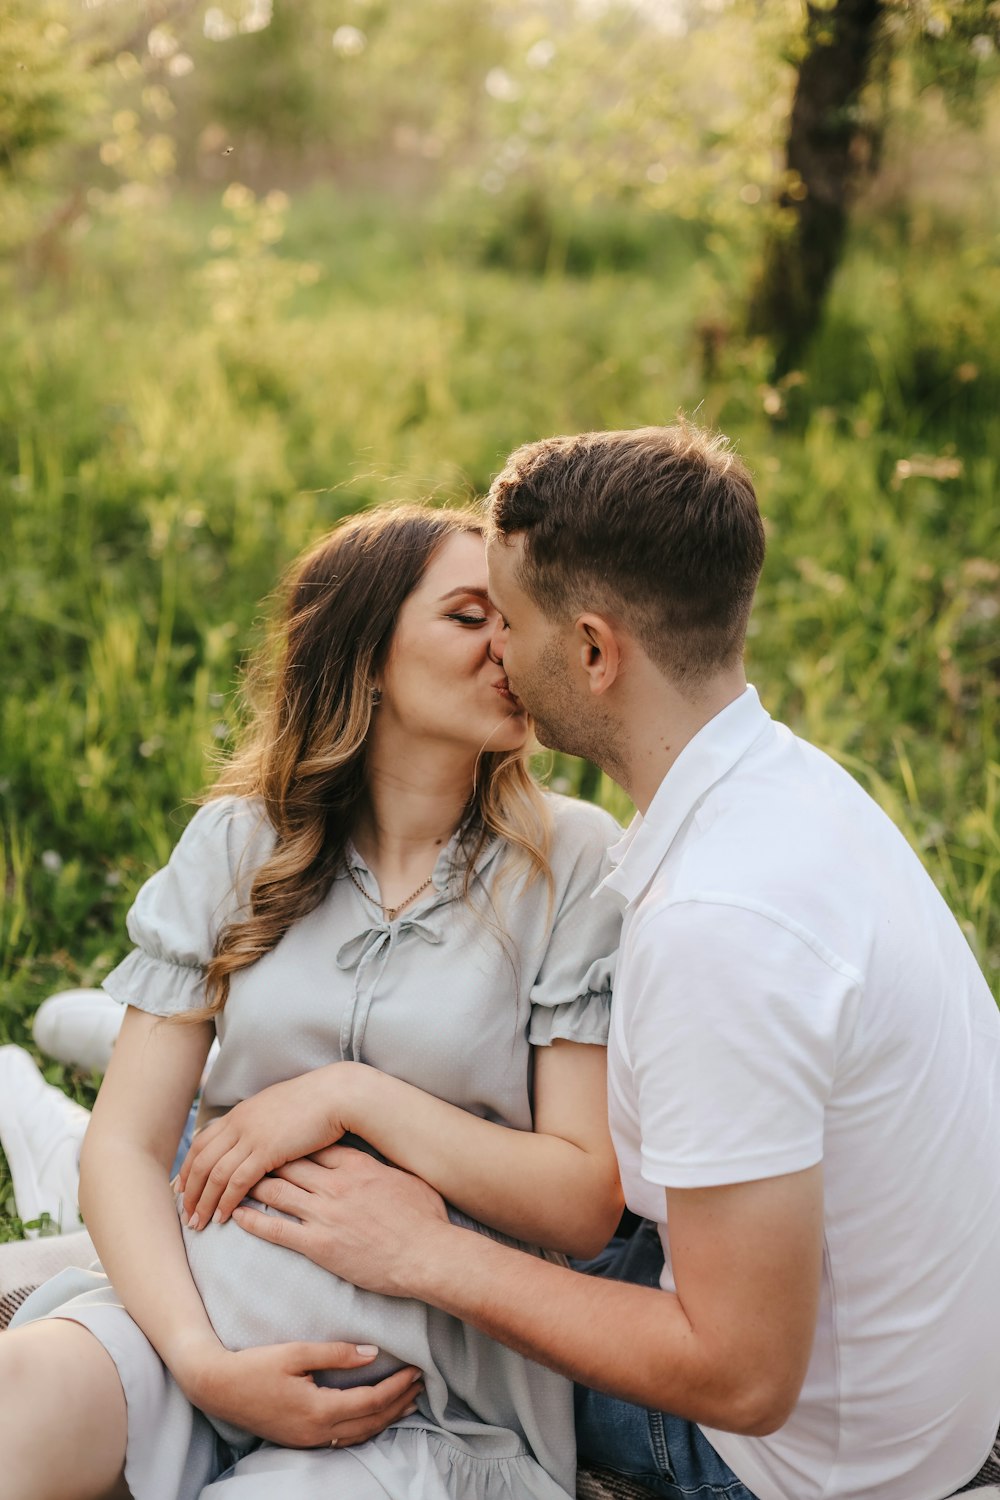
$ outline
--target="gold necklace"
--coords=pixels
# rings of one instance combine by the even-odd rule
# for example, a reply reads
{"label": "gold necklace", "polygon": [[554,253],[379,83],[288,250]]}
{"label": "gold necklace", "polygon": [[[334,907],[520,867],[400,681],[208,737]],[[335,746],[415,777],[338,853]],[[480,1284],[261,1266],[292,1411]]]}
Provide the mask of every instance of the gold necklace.
{"label": "gold necklace", "polygon": [[369,893],[357,878],[352,868],[348,865],[347,872],[349,877],[356,888],[365,898],[380,909],[385,917],[390,922],[394,920],[401,910],[432,885],[433,875],[429,877],[410,895],[397,905],[392,907],[385,906]]}

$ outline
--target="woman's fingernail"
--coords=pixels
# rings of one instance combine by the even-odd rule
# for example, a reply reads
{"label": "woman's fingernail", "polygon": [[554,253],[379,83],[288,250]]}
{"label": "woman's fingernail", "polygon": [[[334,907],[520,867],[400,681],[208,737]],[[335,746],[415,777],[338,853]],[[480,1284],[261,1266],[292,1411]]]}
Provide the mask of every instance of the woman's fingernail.
{"label": "woman's fingernail", "polygon": [[416,1404],[412,1404],[401,1414],[405,1417],[416,1413],[418,1409]]}
{"label": "woman's fingernail", "polygon": [[355,1347],[358,1354],[365,1357],[373,1357],[379,1353],[378,1347],[368,1344],[357,1344]]}
{"label": "woman's fingernail", "polygon": [[211,1222],[215,1224],[218,1224],[222,1222],[222,1212],[218,1208],[213,1215]]}
{"label": "woman's fingernail", "polygon": [[192,1214],[188,1220],[188,1227],[192,1230],[197,1230],[200,1223],[199,1215],[197,1213]]}

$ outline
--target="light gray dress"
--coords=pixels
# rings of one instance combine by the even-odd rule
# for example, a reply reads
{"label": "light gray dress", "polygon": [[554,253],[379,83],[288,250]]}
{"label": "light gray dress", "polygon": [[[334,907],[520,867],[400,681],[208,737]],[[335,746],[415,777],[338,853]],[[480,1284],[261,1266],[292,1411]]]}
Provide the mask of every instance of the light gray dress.
{"label": "light gray dress", "polygon": [[[363,1061],[494,1122],[530,1131],[532,1048],[563,1038],[604,1046],[620,917],[612,899],[590,899],[617,825],[593,806],[552,795],[554,897],[510,874],[508,846],[493,838],[477,859],[470,901],[462,899],[464,865],[456,839],[441,852],[428,894],[390,923],[343,872],[320,907],[294,925],[272,952],[235,976],[218,1027],[221,1049],[202,1103],[216,1114],[269,1085],[342,1058]],[[252,1500],[279,1495],[294,1500],[420,1496],[432,1500],[565,1500],[576,1484],[571,1383],[434,1308],[358,1290],[288,1249],[259,1240],[231,1223],[184,1235],[191,1271],[221,1342],[234,1349],[290,1340],[347,1340],[376,1344],[382,1352],[374,1367],[342,1374],[341,1382],[367,1383],[406,1363],[423,1370],[426,1388],[419,1411],[363,1446],[342,1450],[280,1449],[193,1409],[101,1272],[65,1271],[28,1299],[16,1322],[54,1315],[72,1318],[92,1330],[116,1360],[129,1407],[126,1479],[136,1500]],[[116,998],[162,1016],[204,1004],[202,974],[220,926],[241,908],[253,871],[272,848],[274,836],[259,802],[230,798],[210,802],[194,816],[167,866],[145,883],[128,917],[128,930],[137,948],[109,977],[105,986]],[[372,874],[352,848],[348,863],[367,890],[379,894]]]}

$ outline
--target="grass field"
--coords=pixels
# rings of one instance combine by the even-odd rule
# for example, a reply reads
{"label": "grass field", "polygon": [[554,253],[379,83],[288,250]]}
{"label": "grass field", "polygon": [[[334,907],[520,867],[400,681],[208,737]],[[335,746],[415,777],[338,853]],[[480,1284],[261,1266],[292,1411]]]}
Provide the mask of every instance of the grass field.
{"label": "grass field", "polygon": [[[123,916],[137,886],[166,856],[235,724],[234,674],[281,566],[308,540],[348,511],[391,497],[457,499],[482,491],[512,445],[549,432],[665,421],[681,406],[736,438],[758,479],[771,547],[750,637],[750,674],[772,712],[843,761],[906,829],[960,919],[994,986],[1000,973],[1000,730],[1000,570],[997,487],[1000,434],[1000,311],[975,250],[938,233],[902,244],[859,231],[808,367],[778,391],[766,383],[764,353],[736,336],[740,273],[687,226],[641,226],[623,271],[621,245],[586,224],[569,235],[557,269],[517,269],[497,239],[453,240],[451,227],[316,196],[292,206],[230,190],[225,208],[202,202],[91,233],[44,284],[11,284],[0,336],[0,542],[2,594],[0,1041],[27,1042],[34,1008],[54,987],[97,983],[126,949]],[[550,773],[624,811],[619,794],[577,765],[557,760]],[[0,1159],[0,1240],[21,1233]],[[88,1103],[96,1081],[49,1065],[46,1073]]]}

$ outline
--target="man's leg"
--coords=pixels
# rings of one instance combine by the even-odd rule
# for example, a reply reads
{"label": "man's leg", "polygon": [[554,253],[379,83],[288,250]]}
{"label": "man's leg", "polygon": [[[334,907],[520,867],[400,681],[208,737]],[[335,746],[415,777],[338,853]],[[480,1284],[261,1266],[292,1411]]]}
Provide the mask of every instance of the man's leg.
{"label": "man's leg", "polygon": [[[755,1500],[752,1494],[732,1472],[694,1424],[674,1416],[640,1407],[582,1386],[576,1386],[576,1423],[579,1459],[631,1476],[668,1500]],[[576,1266],[587,1274],[657,1288],[664,1261],[656,1225],[642,1220],[631,1235],[617,1239],[596,1259]]]}

